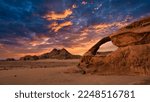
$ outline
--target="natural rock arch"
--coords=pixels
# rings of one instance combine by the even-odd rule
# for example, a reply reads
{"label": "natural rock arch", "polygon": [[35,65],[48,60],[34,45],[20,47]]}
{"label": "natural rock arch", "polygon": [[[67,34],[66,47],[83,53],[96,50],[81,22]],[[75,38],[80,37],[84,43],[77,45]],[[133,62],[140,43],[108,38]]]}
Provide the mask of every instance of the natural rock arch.
{"label": "natural rock arch", "polygon": [[[149,17],[142,19],[138,21],[134,22],[131,24],[125,27],[124,27],[113,33],[109,36],[103,38],[99,41],[84,54],[82,58],[80,63],[79,63],[78,67],[84,71],[89,68],[89,65],[94,64],[96,64],[91,60],[95,59],[99,61],[96,61],[96,62],[100,61],[98,62],[104,62],[106,61],[101,61],[101,58],[95,58],[95,56],[97,52],[97,51],[100,47],[102,45],[109,41],[113,41],[111,42],[118,47],[119,47],[118,50],[121,50],[119,49],[124,48],[130,46],[142,45],[144,46],[146,44],[150,44],[150,17]],[[140,47],[143,48],[145,49],[145,47]],[[129,48],[132,49],[132,48],[133,47]],[[144,51],[148,51],[146,50],[144,50]],[[150,59],[149,56],[148,59]],[[139,57],[141,56],[136,56]],[[135,48],[137,48],[136,46]],[[140,60],[142,60],[141,58]],[[149,48],[148,50],[149,51]]]}

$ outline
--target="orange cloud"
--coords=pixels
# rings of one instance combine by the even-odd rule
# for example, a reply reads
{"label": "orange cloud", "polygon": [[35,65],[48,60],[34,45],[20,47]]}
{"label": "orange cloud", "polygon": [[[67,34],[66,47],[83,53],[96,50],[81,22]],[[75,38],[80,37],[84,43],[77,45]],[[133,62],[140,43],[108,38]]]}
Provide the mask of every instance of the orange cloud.
{"label": "orange cloud", "polygon": [[55,32],[57,32],[64,27],[71,26],[73,23],[71,21],[68,21],[64,22],[60,24],[58,24],[57,22],[53,22],[50,26],[49,24],[49,28],[50,28]]}
{"label": "orange cloud", "polygon": [[32,47],[33,46],[34,47],[35,46],[47,44],[49,43],[47,41],[50,39],[48,38],[44,38],[40,40],[31,41],[30,43]]}
{"label": "orange cloud", "polygon": [[96,29],[96,30],[101,29],[101,30],[106,29],[111,27],[115,27],[113,26],[120,28],[126,25],[125,23],[119,22],[116,22],[112,23],[106,23],[95,25],[92,27]]}
{"label": "orange cloud", "polygon": [[[81,30],[81,35],[87,35],[91,33],[91,34],[95,34],[106,35],[110,34],[117,29],[118,29],[122,27],[127,25],[129,23],[125,22],[115,22],[111,23],[104,23],[88,26],[90,27],[86,28],[82,31]],[[116,29],[114,29],[115,27]]]}
{"label": "orange cloud", "polygon": [[72,10],[71,9],[67,9],[61,13],[57,13],[53,11],[45,15],[44,18],[45,18],[50,21],[53,20],[61,20],[66,18],[72,14]]}

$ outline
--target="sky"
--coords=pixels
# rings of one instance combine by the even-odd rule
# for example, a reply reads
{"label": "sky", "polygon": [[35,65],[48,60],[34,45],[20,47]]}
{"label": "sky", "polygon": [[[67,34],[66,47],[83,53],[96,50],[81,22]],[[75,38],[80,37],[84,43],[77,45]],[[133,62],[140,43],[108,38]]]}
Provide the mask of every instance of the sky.
{"label": "sky", "polygon": [[[109,35],[113,32],[122,27],[136,20],[150,15],[150,0],[0,0],[0,59],[7,58],[18,58],[25,55],[38,55],[43,53],[48,52],[54,48],[59,48],[57,49],[65,48],[73,54],[78,54],[82,55],[84,53],[98,41],[102,38]],[[116,47],[111,44],[111,42],[101,47],[101,51],[114,50]]]}

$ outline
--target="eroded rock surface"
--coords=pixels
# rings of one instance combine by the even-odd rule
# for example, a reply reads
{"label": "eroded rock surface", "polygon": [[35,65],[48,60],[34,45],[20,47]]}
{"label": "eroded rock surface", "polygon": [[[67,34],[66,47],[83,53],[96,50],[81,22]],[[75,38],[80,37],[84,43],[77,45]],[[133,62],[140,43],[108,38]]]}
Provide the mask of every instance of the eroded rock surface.
{"label": "eroded rock surface", "polygon": [[[150,75],[150,17],[140,20],[135,22],[125,27],[124,27],[117,31],[113,33],[109,36],[102,39],[97,43],[90,49],[85,53],[81,60],[81,61],[78,66],[84,73],[89,73],[108,74],[116,74],[114,75],[122,74],[126,74],[133,75],[137,74],[144,75]],[[105,56],[101,56],[97,55],[97,51],[101,45],[109,41],[112,41],[114,45],[118,46],[118,49],[115,51]]]}

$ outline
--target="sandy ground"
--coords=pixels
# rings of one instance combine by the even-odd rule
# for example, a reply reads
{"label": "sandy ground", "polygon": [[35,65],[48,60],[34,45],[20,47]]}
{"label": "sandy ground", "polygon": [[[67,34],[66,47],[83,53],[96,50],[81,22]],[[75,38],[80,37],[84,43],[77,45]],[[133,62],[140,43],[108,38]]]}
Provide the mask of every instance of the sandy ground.
{"label": "sandy ground", "polygon": [[150,76],[107,76],[93,75],[89,74],[83,75],[79,73],[75,73],[71,72],[76,68],[76,66],[79,61],[80,60],[41,60],[39,61],[21,61],[7,62],[1,61],[0,64],[0,84],[3,85],[57,85],[82,85],[122,85],[141,84],[149,84],[150,86]]}

